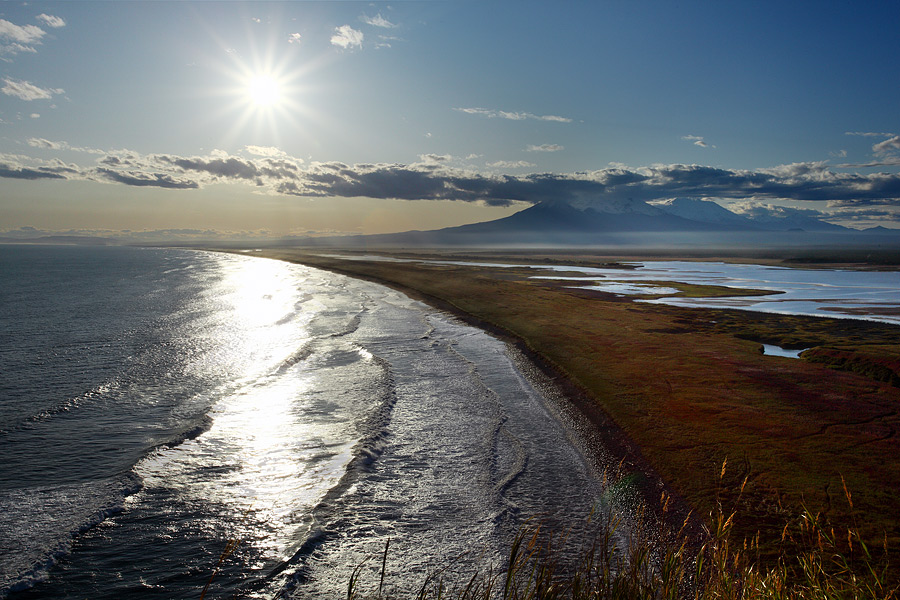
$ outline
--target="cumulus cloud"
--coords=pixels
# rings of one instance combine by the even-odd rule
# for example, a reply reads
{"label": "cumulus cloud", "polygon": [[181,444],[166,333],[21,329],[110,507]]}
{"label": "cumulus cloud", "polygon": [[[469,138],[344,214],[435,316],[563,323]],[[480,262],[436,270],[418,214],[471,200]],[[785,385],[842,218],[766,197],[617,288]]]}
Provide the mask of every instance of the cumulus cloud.
{"label": "cumulus cloud", "polygon": [[[636,167],[615,164],[598,170],[573,173],[534,173],[517,175],[452,166],[454,157],[427,153],[411,164],[346,164],[338,162],[305,162],[273,148],[257,146],[244,148],[249,157],[214,151],[206,156],[182,156],[171,154],[142,154],[127,150],[105,153],[92,167],[6,155],[0,156],[0,177],[27,179],[82,179],[133,186],[191,190],[215,183],[249,185],[264,193],[312,197],[365,197],[377,199],[450,200],[505,206],[517,202],[569,201],[582,206],[622,200],[647,201],[676,197],[711,198],[769,203],[787,200],[819,201],[830,210],[848,211],[868,206],[900,206],[900,173],[840,173],[832,171],[825,162],[797,163],[756,170],[727,169],[700,165],[671,164]],[[67,143],[34,138],[28,144],[41,149],[73,149]],[[530,163],[500,161],[487,165],[491,169],[514,169],[534,167]]]}
{"label": "cumulus cloud", "polygon": [[348,25],[343,25],[334,29],[335,31],[330,40],[331,44],[346,49],[357,48],[361,48],[364,37],[362,32],[354,29]]}
{"label": "cumulus cloud", "polygon": [[454,108],[454,110],[467,114],[483,116],[489,118],[498,118],[510,120],[533,120],[557,122],[568,123],[572,122],[571,118],[553,115],[538,115],[527,112],[506,111],[480,108]]}
{"label": "cumulus cloud", "polygon": [[288,43],[294,44],[298,44],[298,46],[301,42],[301,34],[296,32],[288,35]]}
{"label": "cumulus cloud", "polygon": [[565,147],[557,144],[542,144],[540,145],[529,145],[526,147],[526,151],[531,152],[555,152],[562,151]]}
{"label": "cumulus cloud", "polygon": [[46,25],[53,28],[60,28],[65,26],[66,22],[61,17],[49,15],[43,13],[35,17],[40,21],[41,21]]}
{"label": "cumulus cloud", "polygon": [[25,101],[29,101],[45,99],[50,99],[55,95],[64,93],[63,89],[43,88],[26,81],[4,78],[4,85],[0,90],[4,94],[15,97]]}
{"label": "cumulus cloud", "polygon": [[386,28],[394,28],[398,26],[391,22],[386,19],[379,13],[375,17],[371,17],[364,14],[360,16],[360,20],[368,25],[377,27]]}

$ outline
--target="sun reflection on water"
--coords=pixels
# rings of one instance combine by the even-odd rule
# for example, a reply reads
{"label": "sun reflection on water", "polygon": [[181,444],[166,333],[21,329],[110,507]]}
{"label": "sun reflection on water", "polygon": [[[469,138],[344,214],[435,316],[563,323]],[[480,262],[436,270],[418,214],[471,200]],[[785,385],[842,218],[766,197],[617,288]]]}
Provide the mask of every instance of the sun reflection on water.
{"label": "sun reflection on water", "polygon": [[308,366],[309,324],[323,307],[322,303],[304,301],[302,269],[279,261],[237,259],[228,263],[221,283],[207,301],[217,304],[219,319],[214,325],[219,335],[220,349],[205,358],[205,364],[196,367],[223,373],[223,383],[217,398],[211,398],[209,430],[176,446],[161,448],[137,467],[147,489],[167,489],[184,506],[201,508],[210,515],[208,528],[226,531],[258,550],[258,559],[277,560],[288,558],[300,538],[311,508],[342,475],[354,440],[347,435],[348,419],[339,417],[314,418],[319,374]]}

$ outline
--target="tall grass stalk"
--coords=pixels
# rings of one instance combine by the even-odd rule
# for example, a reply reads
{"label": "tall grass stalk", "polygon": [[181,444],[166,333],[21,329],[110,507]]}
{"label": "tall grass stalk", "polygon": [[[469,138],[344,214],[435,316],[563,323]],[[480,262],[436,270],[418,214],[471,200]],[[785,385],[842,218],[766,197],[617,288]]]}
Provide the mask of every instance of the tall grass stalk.
{"label": "tall grass stalk", "polygon": [[[573,555],[571,535],[554,536],[542,530],[540,524],[529,524],[512,540],[505,569],[477,572],[459,585],[444,579],[440,572],[427,576],[415,598],[419,600],[554,600],[558,599],[611,600],[891,600],[900,597],[900,578],[886,544],[876,552],[863,541],[855,524],[839,530],[822,516],[806,507],[784,525],[778,557],[764,561],[760,559],[759,538],[735,540],[734,524],[739,515],[720,506],[710,516],[699,540],[687,532],[687,519],[679,529],[630,522],[626,536],[622,520],[610,515],[593,522],[594,534],[589,544],[582,540]],[[387,544],[376,593],[359,594],[359,570],[353,572],[347,598],[375,598],[382,600],[405,597],[398,595],[384,596],[384,565],[387,559]],[[852,497],[844,485],[846,497],[852,511]],[[667,498],[663,496],[663,508],[668,506]]]}

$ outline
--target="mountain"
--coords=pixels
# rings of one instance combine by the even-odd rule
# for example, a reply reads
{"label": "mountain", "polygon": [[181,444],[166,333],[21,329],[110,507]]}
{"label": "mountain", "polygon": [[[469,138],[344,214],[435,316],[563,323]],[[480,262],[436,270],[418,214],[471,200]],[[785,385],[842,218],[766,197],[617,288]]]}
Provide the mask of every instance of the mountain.
{"label": "mountain", "polygon": [[712,201],[707,201],[690,198],[674,198],[652,203],[658,208],[668,213],[690,220],[712,224],[725,225],[753,230],[761,229],[760,225],[756,223],[751,219],[733,212]]}
{"label": "mountain", "polygon": [[783,207],[776,208],[761,206],[751,208],[745,213],[737,214],[723,207],[715,202],[690,198],[675,198],[654,202],[654,206],[669,213],[690,220],[748,230],[775,231],[796,231],[850,233],[854,230],[824,221],[802,210]]}
{"label": "mountain", "polygon": [[[341,246],[345,247],[510,246],[605,246],[752,247],[763,246],[782,247],[812,245],[864,245],[879,237],[821,221],[799,211],[789,211],[780,217],[765,219],[736,214],[712,202],[684,198],[653,204],[630,199],[573,202],[545,201],[502,219],[429,231],[409,231],[400,233],[322,238],[290,238],[282,240],[278,245]],[[883,236],[900,240],[899,236]],[[764,215],[765,207],[757,213]]]}
{"label": "mountain", "polygon": [[464,234],[479,233],[528,232],[541,234],[564,233],[592,234],[634,232],[709,231],[719,229],[716,226],[674,215],[643,202],[630,200],[589,205],[582,209],[565,202],[543,202],[505,218],[483,223],[478,223],[440,230],[444,232],[455,232]]}
{"label": "mountain", "polygon": [[394,234],[386,234],[307,240],[314,245],[445,245],[594,245],[629,244],[638,239],[643,243],[649,243],[652,239],[684,235],[714,235],[718,233],[747,231],[747,227],[741,224],[703,222],[675,215],[641,201],[626,199],[612,201],[585,203],[578,206],[562,201],[542,202],[507,217],[491,221],[429,231],[412,231]]}

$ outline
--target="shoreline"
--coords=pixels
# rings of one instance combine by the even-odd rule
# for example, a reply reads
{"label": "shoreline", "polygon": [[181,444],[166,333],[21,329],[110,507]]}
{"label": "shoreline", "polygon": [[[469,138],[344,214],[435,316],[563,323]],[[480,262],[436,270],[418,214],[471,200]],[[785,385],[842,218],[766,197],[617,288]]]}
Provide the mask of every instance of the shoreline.
{"label": "shoreline", "polygon": [[385,279],[304,260],[299,257],[275,256],[265,250],[251,254],[240,251],[209,249],[215,251],[278,260],[324,270],[352,278],[383,285],[488,333],[506,344],[510,357],[525,379],[543,395],[570,436],[570,440],[579,448],[597,478],[628,479],[628,492],[637,496],[638,506],[625,507],[632,517],[638,514],[677,531],[683,527],[699,544],[703,524],[687,501],[664,481],[644,455],[640,447],[593,398],[591,394],[549,359],[531,348],[526,340],[502,327],[478,317],[443,299],[414,288]]}
{"label": "shoreline", "polygon": [[[584,419],[612,456],[630,470],[614,489],[628,488],[645,502],[649,521],[657,517],[679,530],[684,515],[691,514],[691,533],[724,507],[742,513],[735,532],[748,540],[760,533],[770,556],[776,555],[786,520],[808,506],[823,510],[837,527],[863,520],[866,543],[900,545],[900,498],[894,493],[900,484],[900,464],[892,459],[900,450],[900,415],[896,410],[900,389],[882,371],[900,374],[900,326],[863,320],[774,314],[732,309],[692,308],[643,303],[599,291],[581,290],[530,278],[532,270],[384,261],[344,260],[301,248],[227,251],[298,263],[389,286],[512,344]],[[765,356],[763,343],[788,348],[814,348],[801,360]],[[855,494],[851,506],[840,492],[844,486]],[[663,493],[670,495],[668,511],[663,510]]]}

